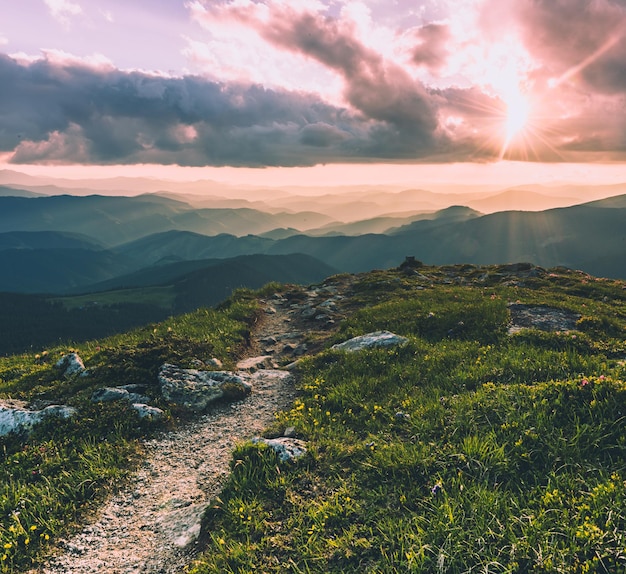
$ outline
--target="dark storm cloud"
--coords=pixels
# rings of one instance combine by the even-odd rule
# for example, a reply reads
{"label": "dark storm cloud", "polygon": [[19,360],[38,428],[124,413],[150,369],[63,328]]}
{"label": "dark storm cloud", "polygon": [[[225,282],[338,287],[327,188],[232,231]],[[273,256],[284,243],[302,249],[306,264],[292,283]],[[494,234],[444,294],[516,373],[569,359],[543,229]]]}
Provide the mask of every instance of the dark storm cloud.
{"label": "dark storm cloud", "polygon": [[376,94],[354,93],[354,98],[362,102],[362,108],[373,111],[369,118],[326,103],[316,95],[267,89],[254,85],[224,84],[197,77],[171,78],[77,64],[60,64],[45,60],[22,64],[6,56],[0,56],[0,151],[15,151],[13,162],[71,161],[109,163],[155,162],[188,165],[306,165],[327,161],[391,157],[398,152],[413,154],[413,146],[407,151],[396,140],[400,131],[399,122],[406,117],[412,127],[428,125],[431,131],[435,121],[404,109],[397,93],[390,104],[400,104],[400,110],[385,110]]}
{"label": "dark storm cloud", "polygon": [[46,59],[24,64],[6,56],[0,56],[0,151],[13,152],[12,162],[177,163],[181,165],[310,165],[323,162],[421,159],[455,147],[437,128],[436,109],[440,98],[428,93],[397,66],[389,65],[349,37],[330,29],[318,29],[320,23],[302,20],[290,27],[289,42],[294,41],[302,26],[313,26],[312,31],[320,38],[303,41],[303,48],[344,74],[347,82],[347,97],[356,110],[329,105],[313,94],[267,89],[257,85],[225,84],[193,76],[174,78],[117,70],[109,66],[98,68],[77,62],[57,63]]}

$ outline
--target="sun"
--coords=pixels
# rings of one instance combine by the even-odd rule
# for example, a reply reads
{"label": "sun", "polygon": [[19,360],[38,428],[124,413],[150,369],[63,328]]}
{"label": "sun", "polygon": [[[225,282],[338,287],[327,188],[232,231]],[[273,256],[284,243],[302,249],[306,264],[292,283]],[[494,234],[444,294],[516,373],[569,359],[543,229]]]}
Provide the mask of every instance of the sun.
{"label": "sun", "polygon": [[505,115],[503,119],[504,141],[501,150],[500,157],[503,158],[508,151],[517,143],[523,145],[530,129],[531,107],[530,102],[527,96],[523,94],[517,85],[513,84],[500,95],[506,107]]}
{"label": "sun", "polygon": [[525,129],[528,124],[530,113],[530,103],[520,92],[510,94],[505,102],[506,106],[505,133],[506,141],[510,143],[517,135]]}

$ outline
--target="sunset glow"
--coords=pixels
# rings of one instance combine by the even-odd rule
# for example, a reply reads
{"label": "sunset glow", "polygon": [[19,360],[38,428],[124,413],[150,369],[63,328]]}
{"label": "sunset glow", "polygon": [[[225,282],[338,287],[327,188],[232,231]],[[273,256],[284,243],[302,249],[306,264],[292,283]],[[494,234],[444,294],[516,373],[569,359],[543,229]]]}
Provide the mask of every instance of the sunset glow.
{"label": "sunset glow", "polygon": [[225,168],[305,168],[314,166],[496,162],[505,160],[578,163],[624,161],[623,93],[626,88],[626,8],[614,0],[599,0],[580,11],[577,0],[566,5],[508,0],[435,1],[382,3],[372,0],[225,0],[219,3],[206,0],[119,3],[26,1],[5,6],[0,31],[0,77],[3,87],[0,157],[9,166],[119,166],[150,165]]}

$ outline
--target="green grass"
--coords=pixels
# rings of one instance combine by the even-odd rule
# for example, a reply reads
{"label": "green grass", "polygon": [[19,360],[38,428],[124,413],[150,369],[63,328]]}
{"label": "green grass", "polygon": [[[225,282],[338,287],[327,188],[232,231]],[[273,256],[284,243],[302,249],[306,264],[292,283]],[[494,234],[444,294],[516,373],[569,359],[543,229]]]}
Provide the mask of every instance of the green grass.
{"label": "green grass", "polygon": [[172,309],[176,298],[176,294],[173,286],[164,286],[162,287],[151,287],[128,289],[123,289],[83,295],[51,298],[51,301],[60,303],[68,310],[73,310],[95,305],[103,305],[103,306],[129,303],[138,304],[153,305],[168,310]]}
{"label": "green grass", "polygon": [[[403,348],[349,354],[327,351],[305,361],[300,374],[300,395],[291,411],[280,414],[265,436],[278,436],[289,425],[308,443],[309,453],[294,464],[279,465],[274,454],[265,447],[245,443],[235,451],[230,482],[206,516],[206,553],[188,570],[193,573],[294,572],[380,573],[429,572],[626,572],[626,473],[625,292],[620,282],[598,281],[563,270],[516,287],[490,267],[487,280],[473,281],[486,270],[453,268],[463,280],[441,284],[452,273],[441,268],[419,269],[433,283],[387,271],[363,275],[353,289],[351,312],[334,341],[378,329],[388,329],[410,338]],[[545,333],[527,329],[514,336],[506,335],[508,301],[548,304],[583,314],[575,333]]]}
{"label": "green grass", "polygon": [[[501,267],[420,267],[418,277],[391,270],[359,275],[342,304],[347,316],[328,345],[374,330],[389,329],[410,339],[404,347],[347,354],[327,350],[302,362],[298,375],[299,395],[291,410],[279,414],[265,436],[278,436],[290,425],[308,445],[308,455],[293,464],[279,464],[273,452],[263,445],[241,444],[234,452],[230,480],[207,514],[204,526],[205,553],[188,569],[192,573],[275,573],[536,572],[626,572],[626,296],[624,284],[561,269],[521,278]],[[88,396],[100,386],[148,382],[148,393],[167,413],[166,426],[187,415],[163,403],[156,385],[156,371],[165,360],[190,367],[194,358],[217,357],[231,368],[245,345],[259,308],[257,298],[270,296],[279,285],[270,285],[259,292],[242,289],[218,309],[198,311],[103,340],[0,359],[0,397],[62,401],[79,409],[80,417],[41,425],[30,437],[8,437],[0,441],[0,572],[21,572],[130,473],[141,456],[137,439],[155,428],[122,404],[91,404]],[[576,332],[549,333],[530,329],[508,336],[508,302],[557,306],[580,314]],[[92,376],[64,380],[53,366],[59,356],[75,348],[83,358]]]}
{"label": "green grass", "polygon": [[[190,366],[193,359],[217,358],[232,367],[245,343],[258,308],[256,298],[249,293],[237,293],[219,310],[203,309],[121,335],[69,347],[52,348],[42,353],[0,358],[0,398],[49,401],[75,406],[79,415],[66,421],[52,420],[39,426],[30,436],[8,436],[0,439],[0,572],[17,572],[25,570],[61,535],[66,533],[78,519],[97,504],[131,472],[141,455],[137,439],[151,432],[159,425],[175,424],[176,418],[187,413],[174,411],[161,400],[156,378],[159,366],[164,362],[173,362],[182,366]],[[88,398],[97,387],[134,383],[148,385],[147,394],[169,414],[163,423],[142,422],[130,405],[114,403],[92,404]],[[90,373],[89,377],[63,378],[54,365],[58,358],[72,349],[78,351]]]}

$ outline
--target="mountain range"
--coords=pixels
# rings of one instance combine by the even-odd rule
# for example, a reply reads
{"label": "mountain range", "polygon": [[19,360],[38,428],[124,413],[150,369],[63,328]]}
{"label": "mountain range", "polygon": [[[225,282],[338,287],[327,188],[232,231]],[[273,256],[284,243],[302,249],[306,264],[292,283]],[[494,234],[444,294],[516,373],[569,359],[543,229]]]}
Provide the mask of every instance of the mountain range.
{"label": "mountain range", "polygon": [[[292,194],[280,189],[259,190],[258,195],[239,196],[238,190],[213,182],[174,184],[170,182],[117,178],[100,182],[88,181],[57,181],[47,187],[36,178],[0,171],[0,264],[5,271],[0,277],[0,290],[10,292],[63,294],[118,288],[127,280],[133,285],[159,285],[184,275],[215,267],[215,261],[250,255],[280,256],[297,254],[308,255],[310,264],[319,269],[353,272],[397,266],[408,254],[430,264],[468,263],[483,264],[526,261],[547,267],[566,266],[616,278],[626,277],[626,194],[577,204],[534,211],[509,210],[490,212],[503,204],[517,205],[526,198],[535,206],[568,203],[583,192],[576,186],[554,186],[554,196],[544,195],[540,186],[460,193],[436,193],[427,190],[367,187],[338,189],[337,193],[315,195],[312,188],[297,188]],[[132,183],[143,192],[134,196],[90,194],[71,195],[66,192],[121,188]],[[625,189],[626,186],[607,186],[587,190],[590,197]],[[209,196],[198,195],[200,185],[209,186]],[[62,190],[62,195],[46,195],[43,191]],[[170,185],[178,190],[153,191]],[[245,276],[242,260],[238,261],[240,273]]]}

